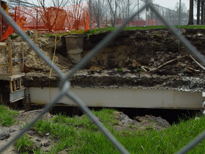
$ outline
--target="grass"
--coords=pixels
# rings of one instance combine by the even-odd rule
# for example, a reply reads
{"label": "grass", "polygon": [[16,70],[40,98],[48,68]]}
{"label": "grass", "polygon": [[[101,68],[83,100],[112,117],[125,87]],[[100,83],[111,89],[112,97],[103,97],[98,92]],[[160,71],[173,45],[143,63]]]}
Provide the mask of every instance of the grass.
{"label": "grass", "polygon": [[13,39],[17,38],[21,35],[9,35],[10,38]]}
{"label": "grass", "polygon": [[0,114],[1,112],[0,117],[0,125],[5,126],[10,126],[14,124],[15,122],[15,116],[19,115],[18,114],[18,112],[10,109],[7,107],[3,105],[0,105]]}
{"label": "grass", "polygon": [[[139,30],[154,29],[166,29],[166,26],[136,26],[134,27],[127,27],[123,28],[124,31],[131,30]],[[96,34],[106,32],[110,32],[115,30],[117,28],[115,27],[109,27],[105,28],[93,29],[94,30],[84,32],[84,34]],[[186,25],[184,26],[180,26],[181,28],[190,29],[205,29],[205,26],[203,25]],[[173,26],[177,28],[179,27],[177,26]]]}
{"label": "grass", "polygon": [[16,141],[14,145],[17,150],[18,151],[22,153],[23,152],[24,153],[28,153],[32,151],[33,151],[34,147],[34,141],[33,141],[26,135],[22,136],[21,135],[20,140],[19,138],[17,143]]}
{"label": "grass", "polygon": [[[115,27],[107,27],[105,28],[101,28],[89,30],[88,31],[82,30],[74,30],[69,32],[54,34],[42,34],[39,36],[49,36],[47,37],[58,35],[56,36],[60,36],[72,34],[89,34],[87,35],[96,34],[108,32],[111,32],[115,30],[117,28]],[[135,26],[133,27],[126,27],[122,29],[125,31],[134,30],[138,30],[155,29],[166,29],[166,26]],[[181,28],[190,29],[205,29],[205,26],[203,25],[186,25],[184,26],[180,26]],[[15,36],[9,35],[12,37],[17,37],[19,36]],[[179,27],[177,26],[173,26],[177,28]]]}
{"label": "grass", "polygon": [[155,35],[159,37],[161,37],[161,35],[157,33]]}
{"label": "grass", "polygon": [[118,68],[117,70],[118,72],[122,72],[124,70],[122,68]]}
{"label": "grass", "polygon": [[[130,153],[137,153],[142,154],[146,153],[161,154],[171,154],[176,152],[182,147],[188,143],[201,132],[205,129],[205,117],[200,117],[200,119],[196,120],[193,117],[186,121],[181,120],[179,124],[172,125],[171,127],[166,129],[162,131],[158,131],[151,127],[150,126],[146,127],[146,130],[142,130],[138,129],[135,125],[130,125],[125,128],[120,130],[116,130],[115,126],[120,126],[121,125],[115,117],[115,110],[109,109],[104,109],[99,111],[92,111],[95,115],[101,119],[106,128],[108,128],[111,132],[125,147]],[[69,149],[69,153],[75,154],[79,153],[83,153],[87,154],[92,153],[102,153],[107,154],[109,153],[116,154],[120,153],[118,151],[112,144],[98,129],[89,119],[86,115],[79,117],[67,117],[63,115],[58,115],[50,121],[46,121],[40,120],[35,124],[34,128],[38,133],[42,135],[49,132],[51,137],[54,142],[54,146],[48,153],[54,154],[59,152],[65,149]],[[200,154],[205,152],[205,140],[188,153],[192,154]],[[34,153],[42,153],[38,150],[34,150]]]}

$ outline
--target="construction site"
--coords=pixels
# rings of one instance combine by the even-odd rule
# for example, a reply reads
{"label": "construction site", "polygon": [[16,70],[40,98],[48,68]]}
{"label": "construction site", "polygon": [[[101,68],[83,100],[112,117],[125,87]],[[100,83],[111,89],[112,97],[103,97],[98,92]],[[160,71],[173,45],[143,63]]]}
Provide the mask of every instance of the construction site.
{"label": "construction site", "polygon": [[[187,54],[186,50],[182,46],[179,52],[175,37],[165,29],[150,29],[144,30],[124,31],[100,53],[87,64],[84,69],[75,74],[71,79],[72,89],[80,98],[84,100],[89,107],[151,108],[176,109],[190,109],[197,110],[202,109],[204,84],[203,74],[205,69],[191,55]],[[49,14],[52,8],[45,9],[47,12],[43,14],[42,8],[24,7],[26,8],[15,6],[14,14],[10,13],[7,4],[4,8],[20,26],[35,42],[41,49],[65,74],[98,44],[110,32],[103,32],[99,34],[66,34],[65,29],[72,31],[72,28],[89,30],[89,13],[83,13],[86,17],[79,15],[78,20],[74,19],[66,14],[66,11],[58,10],[60,18],[55,17],[53,14]],[[2,26],[1,59],[1,72],[0,76],[1,82],[1,100],[4,102],[13,103],[23,99],[25,104],[45,105],[58,94],[58,88],[59,78],[45,62],[39,57],[36,54],[22,38],[2,19],[4,25]],[[204,30],[182,29],[183,34],[196,46],[204,53],[203,48]],[[41,19],[36,21],[27,17],[25,13],[28,9],[41,12]],[[74,104],[68,100],[62,99],[58,104],[73,106]],[[52,32],[59,33],[64,30],[65,35],[45,35],[45,33]],[[3,27],[7,27],[5,32]],[[86,20],[80,20],[81,17]],[[30,13],[34,16],[36,14]],[[64,25],[68,23],[71,25]],[[2,6],[4,5],[2,0]]]}
{"label": "construction site", "polygon": [[[166,28],[157,29],[129,30],[123,30],[115,40],[111,41],[107,47],[106,47],[86,64],[82,69],[73,75],[70,79],[71,86],[70,91],[80,98],[88,108],[112,108],[121,110],[130,117],[146,115],[147,113],[164,118],[170,123],[174,123],[180,114],[203,112],[205,105],[204,101],[205,97],[205,67],[192,55],[188,53],[186,48],[182,45],[179,48],[179,40],[170,32]],[[58,66],[62,72],[66,74],[98,45],[110,32],[105,30],[98,33],[88,33],[90,26],[89,3],[84,3],[70,6],[56,7],[40,7],[24,1],[14,2],[0,1],[2,7],[16,24],[25,32],[49,59]],[[42,60],[30,46],[2,16],[0,16],[1,25],[0,30],[0,103],[16,108],[22,108],[27,111],[42,108],[54,99],[60,92],[59,86],[60,78],[56,72]],[[196,29],[182,28],[181,32],[204,56],[205,52],[205,29]],[[58,101],[50,112],[50,114],[58,113],[62,111],[69,115],[82,115],[82,113],[73,101],[65,96]],[[129,24],[145,24],[146,21],[136,21]],[[97,28],[94,20],[92,19],[92,29]],[[156,20],[152,19],[148,23],[156,25]],[[80,33],[71,33],[76,30]]]}

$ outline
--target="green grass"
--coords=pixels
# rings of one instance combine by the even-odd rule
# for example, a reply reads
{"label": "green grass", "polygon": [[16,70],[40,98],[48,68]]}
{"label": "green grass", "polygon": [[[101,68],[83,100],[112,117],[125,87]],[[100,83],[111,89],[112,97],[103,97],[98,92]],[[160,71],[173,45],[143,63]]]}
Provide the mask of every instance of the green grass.
{"label": "green grass", "polygon": [[[58,35],[56,36],[60,36],[72,34],[89,34],[87,35],[96,34],[108,32],[111,32],[115,30],[117,28],[115,27],[107,27],[105,28],[101,28],[89,30],[88,31],[82,30],[74,30],[69,32],[54,34],[42,34],[39,36],[49,36],[47,37]],[[126,27],[122,29],[125,31],[134,30],[138,30],[155,29],[166,29],[166,26],[136,26],[134,27]],[[205,26],[203,25],[184,25],[186,26],[181,26],[181,28],[190,29],[205,29]],[[177,28],[179,27],[177,26],[173,26]],[[15,35],[14,37],[16,37]]]}
{"label": "green grass", "polygon": [[28,153],[32,151],[33,151],[34,147],[34,141],[33,141],[26,135],[22,136],[21,135],[20,139],[17,140],[14,145],[17,151],[23,153]]}
{"label": "green grass", "polygon": [[[152,126],[147,126],[145,130],[141,130],[134,125],[130,125],[125,128],[121,130],[117,130],[115,127],[121,125],[117,119],[115,119],[115,110],[109,109],[105,109],[98,111],[91,111],[101,119],[106,128],[108,128],[111,132],[125,147],[130,153],[149,154],[171,154],[176,152],[182,147],[188,143],[201,132],[205,129],[205,117],[201,117],[198,121],[191,117],[188,121],[182,121],[178,124],[172,126],[162,131],[156,131]],[[42,135],[49,132],[51,137],[54,142],[54,146],[49,153],[57,153],[65,149],[69,149],[69,153],[75,154],[80,153],[90,154],[91,153],[119,154],[118,150],[111,143],[98,129],[89,119],[86,115],[79,117],[67,117],[63,115],[58,115],[50,121],[46,121],[40,120],[35,124],[34,128],[38,133]],[[191,151],[188,153],[193,154],[200,154],[205,152],[205,141],[203,141]],[[38,150],[34,150],[34,153],[42,153]]]}
{"label": "green grass", "polygon": [[17,38],[21,35],[9,35],[10,38],[13,39]]}
{"label": "green grass", "polygon": [[10,109],[7,107],[3,105],[0,105],[0,114],[1,112],[0,117],[0,125],[5,126],[10,126],[14,124],[15,122],[15,116],[19,115],[18,114],[18,112]]}
{"label": "green grass", "polygon": [[[131,30],[139,30],[154,29],[166,29],[166,26],[136,26],[134,27],[127,27],[123,28],[124,31]],[[106,32],[110,32],[115,30],[117,28],[115,27],[109,27],[105,28],[93,29],[94,30],[84,32],[84,34],[96,34]],[[205,29],[205,26],[203,25],[184,25],[186,26],[181,26],[181,28],[190,29]],[[177,28],[179,27],[177,26],[173,26]]]}
{"label": "green grass", "polygon": [[159,37],[161,37],[161,35],[157,33],[155,35]]}
{"label": "green grass", "polygon": [[122,68],[118,68],[117,70],[118,72],[122,72],[124,70]]}

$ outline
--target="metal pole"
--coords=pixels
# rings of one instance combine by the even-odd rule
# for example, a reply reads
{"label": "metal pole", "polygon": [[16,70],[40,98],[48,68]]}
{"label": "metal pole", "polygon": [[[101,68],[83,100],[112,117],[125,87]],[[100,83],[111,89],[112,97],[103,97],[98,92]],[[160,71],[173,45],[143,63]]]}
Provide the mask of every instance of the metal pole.
{"label": "metal pole", "polygon": [[[178,31],[180,32],[181,18],[181,0],[179,0],[179,24]],[[178,40],[178,52],[180,49],[180,40]]]}
{"label": "metal pole", "polygon": [[90,32],[92,29],[92,20],[91,22],[92,18],[92,10],[91,5],[92,1],[90,0],[89,1],[89,20],[90,24],[89,22],[90,26]]}
{"label": "metal pole", "polygon": [[[128,1],[128,6],[127,4],[128,10],[128,15],[127,20],[129,17],[129,0]],[[128,26],[129,28],[129,24],[128,22]]]}
{"label": "metal pole", "polygon": [[[147,14],[148,8],[147,6],[145,11],[146,17],[146,26],[148,26],[147,21]],[[146,2],[147,4],[147,0],[146,0]]]}
{"label": "metal pole", "polygon": [[[139,25],[139,13],[138,15],[138,27]],[[138,11],[139,9],[139,0],[138,1]]]}

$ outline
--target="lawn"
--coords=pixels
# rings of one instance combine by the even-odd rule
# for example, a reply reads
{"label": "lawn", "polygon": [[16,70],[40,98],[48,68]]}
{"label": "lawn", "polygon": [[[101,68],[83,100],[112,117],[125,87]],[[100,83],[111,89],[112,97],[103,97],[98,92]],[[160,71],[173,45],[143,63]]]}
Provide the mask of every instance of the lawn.
{"label": "lawn", "polygon": [[[144,130],[142,130],[132,125],[120,130],[116,129],[116,126],[122,126],[119,122],[115,117],[115,110],[111,109],[103,109],[99,111],[92,111],[95,115],[101,119],[103,124],[108,128],[111,132],[125,147],[130,153],[148,154],[152,153],[153,154],[171,154],[176,152],[182,147],[188,143],[196,136],[205,129],[205,117],[201,117],[197,120],[193,117],[186,121],[181,120],[181,122],[161,131],[156,130],[152,128]],[[50,120],[41,120],[37,122],[33,128],[37,133],[41,136],[46,133],[50,133],[53,141],[54,145],[48,153],[54,154],[59,152],[65,149],[69,149],[69,153],[75,154],[80,153],[91,154],[89,153],[108,154],[118,154],[118,151],[112,144],[98,129],[89,119],[86,115],[79,117],[67,117],[63,115],[58,115]],[[191,151],[189,153],[195,154],[200,153],[200,154],[205,152],[205,141],[203,141]],[[24,136],[15,143],[19,146],[21,145],[22,149],[17,147],[20,151],[26,147],[20,143],[28,144],[32,145],[32,141]],[[32,151],[37,154],[42,153],[41,149],[36,149]]]}

